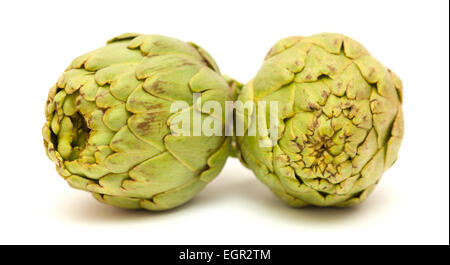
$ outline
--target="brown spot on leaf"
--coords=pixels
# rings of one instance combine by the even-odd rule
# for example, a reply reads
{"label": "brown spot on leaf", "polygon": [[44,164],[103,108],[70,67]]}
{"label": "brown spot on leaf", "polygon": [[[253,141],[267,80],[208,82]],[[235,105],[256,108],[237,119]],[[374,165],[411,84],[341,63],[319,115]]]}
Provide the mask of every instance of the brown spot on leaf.
{"label": "brown spot on leaf", "polygon": [[138,129],[142,131],[146,131],[148,130],[150,126],[149,122],[146,121],[139,123],[137,126]]}
{"label": "brown spot on leaf", "polygon": [[165,82],[161,80],[157,80],[155,81],[151,84],[150,89],[156,93],[161,94],[165,93],[165,91],[163,87],[161,86],[166,83],[167,82]]}
{"label": "brown spot on leaf", "polygon": [[159,104],[145,104],[145,109],[149,111],[154,109],[158,109],[162,108],[162,103],[157,103]]}
{"label": "brown spot on leaf", "polygon": [[344,131],[344,135],[345,137],[349,137],[353,135],[353,133],[349,131]]}
{"label": "brown spot on leaf", "polygon": [[319,106],[316,105],[316,104],[309,102],[308,103],[307,108],[308,106],[309,110],[318,110],[320,109]]}
{"label": "brown spot on leaf", "polygon": [[163,115],[164,111],[156,111],[158,112],[154,112],[146,113],[146,114],[142,122],[138,123],[136,127],[143,133],[146,132],[151,131],[153,127],[157,127],[161,126],[159,121],[162,119],[158,118]]}
{"label": "brown spot on leaf", "polygon": [[123,140],[121,139],[115,139],[117,140],[113,140],[111,143],[112,145],[116,145],[121,143]]}
{"label": "brown spot on leaf", "polygon": [[194,64],[188,61],[182,61],[184,62],[180,65],[183,66],[189,66],[194,65]]}

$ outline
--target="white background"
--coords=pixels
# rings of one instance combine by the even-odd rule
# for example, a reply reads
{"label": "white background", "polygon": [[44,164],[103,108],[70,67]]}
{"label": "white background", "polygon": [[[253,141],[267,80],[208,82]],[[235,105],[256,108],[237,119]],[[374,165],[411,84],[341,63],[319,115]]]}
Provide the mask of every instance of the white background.
{"label": "white background", "polygon": [[[343,244],[449,244],[449,24],[448,1],[224,1],[128,1],[2,1],[0,5],[0,110],[1,116],[0,243],[36,243],[40,244],[91,243],[122,244],[135,243],[158,244]],[[322,32],[336,32],[348,35],[359,41],[382,63],[395,71],[404,82],[405,137],[397,163],[386,172],[377,188],[365,203],[357,207],[346,209],[326,209],[318,208],[296,209],[284,205],[262,184],[236,160],[230,159],[222,173],[191,202],[180,208],[166,212],[126,211],[98,203],[88,193],[71,189],[57,173],[45,154],[40,130],[44,122],[44,106],[49,88],[74,57],[103,45],[107,39],[125,32],[161,34],[195,42],[207,49],[217,61],[222,71],[243,82],[248,81],[257,72],[267,51],[278,39],[291,35],[309,35]]]}

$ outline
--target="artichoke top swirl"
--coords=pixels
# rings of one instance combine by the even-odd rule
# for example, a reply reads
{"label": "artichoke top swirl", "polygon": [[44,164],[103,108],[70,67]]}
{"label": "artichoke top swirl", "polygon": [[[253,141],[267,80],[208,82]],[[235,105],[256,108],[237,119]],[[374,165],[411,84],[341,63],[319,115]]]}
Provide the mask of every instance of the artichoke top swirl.
{"label": "artichoke top swirl", "polygon": [[[259,147],[258,142],[262,135],[238,137],[241,160],[277,195],[292,206],[302,206],[310,204],[322,206],[344,206],[356,204],[365,199],[381,177],[382,173],[395,162],[403,135],[402,92],[402,83],[396,75],[373,58],[363,46],[351,38],[339,34],[326,33],[305,37],[288,37],[277,42],[268,53],[258,73],[243,89],[239,97],[241,101],[275,101],[279,102],[278,113],[278,142],[272,147]],[[254,125],[258,121],[254,119],[247,123],[247,128]],[[245,119],[244,113],[237,113],[238,118]],[[258,112],[257,104],[253,111]],[[269,109],[265,116],[270,117]]]}

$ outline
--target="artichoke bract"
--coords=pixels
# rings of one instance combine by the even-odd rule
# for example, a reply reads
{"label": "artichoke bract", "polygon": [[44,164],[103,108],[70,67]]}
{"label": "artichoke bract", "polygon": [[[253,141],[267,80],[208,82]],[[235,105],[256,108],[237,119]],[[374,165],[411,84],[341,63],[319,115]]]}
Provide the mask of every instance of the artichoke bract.
{"label": "artichoke bract", "polygon": [[[276,138],[271,146],[264,146],[259,143],[269,137],[258,131],[254,136],[245,135],[237,137],[240,158],[247,167],[282,200],[292,206],[299,207],[308,205],[325,206],[348,206],[357,204],[365,200],[377,184],[385,170],[392,166],[396,160],[403,136],[404,124],[402,109],[402,82],[393,72],[382,65],[360,44],[351,38],[339,34],[325,33],[306,37],[293,36],[280,40],[270,49],[259,72],[242,90],[238,100],[245,102],[278,102]],[[275,115],[268,108],[261,110],[256,104],[247,113],[237,112],[237,119],[245,120],[245,130],[252,128],[258,120],[245,115],[260,111],[269,119]]]}
{"label": "artichoke bract", "polygon": [[[170,121],[185,111],[190,115],[200,111],[201,121],[212,117],[212,113],[202,112],[201,102],[212,100],[222,103],[233,98],[233,92],[222,77],[216,64],[209,54],[199,46],[167,37],[155,35],[123,34],[109,41],[106,46],[76,58],[50,90],[45,110],[46,122],[43,128],[44,142],[48,157],[55,162],[58,173],[73,187],[91,192],[101,202],[124,208],[142,208],[150,210],[165,210],[181,205],[192,198],[217,176],[224,165],[230,150],[230,138],[223,136],[210,136],[178,135],[171,133]],[[171,112],[171,104],[178,101],[187,102],[188,107],[177,112]],[[224,123],[223,117],[217,115],[213,118]],[[199,93],[200,97],[196,101],[193,93]]]}

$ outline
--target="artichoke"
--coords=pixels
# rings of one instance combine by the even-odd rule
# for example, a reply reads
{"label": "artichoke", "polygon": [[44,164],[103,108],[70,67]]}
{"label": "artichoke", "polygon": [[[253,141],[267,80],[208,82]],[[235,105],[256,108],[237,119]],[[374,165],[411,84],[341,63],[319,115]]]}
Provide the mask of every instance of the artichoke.
{"label": "artichoke", "polygon": [[[224,165],[230,150],[230,138],[223,135],[199,136],[192,134],[192,128],[171,127],[171,122],[181,115],[192,117],[196,112],[201,118],[201,122],[210,119],[224,123],[224,116],[202,109],[203,103],[212,100],[222,104],[233,97],[233,91],[221,75],[215,62],[205,50],[194,44],[167,37],[155,35],[123,34],[107,42],[105,46],[74,59],[50,91],[45,110],[46,122],[43,128],[44,145],[48,156],[56,165],[57,172],[73,187],[91,192],[99,201],[122,208],[142,208],[150,210],[165,210],[181,205],[192,198],[217,176]],[[171,113],[172,102],[187,102],[186,107]],[[193,93],[199,93],[200,97],[194,98]]]}
{"label": "artichoke", "polygon": [[[238,98],[243,102],[251,101],[255,103],[245,111],[236,110],[237,119],[243,121],[245,130],[259,126],[257,116],[263,115],[263,129],[257,131],[254,136],[246,134],[237,137],[240,159],[274,193],[282,200],[291,206],[300,207],[308,205],[325,206],[348,206],[358,204],[366,199],[379,181],[383,173],[396,161],[404,130],[404,123],[402,111],[402,84],[400,79],[390,70],[381,65],[361,44],[350,38],[339,34],[326,33],[305,37],[293,36],[278,41],[269,51],[262,66],[254,78],[244,86]],[[278,102],[278,110],[275,115],[271,111],[256,104],[261,101],[268,102]],[[270,145],[262,145],[261,142],[268,141],[274,131],[277,135]],[[271,118],[277,121],[276,126],[271,133],[268,125]]]}

